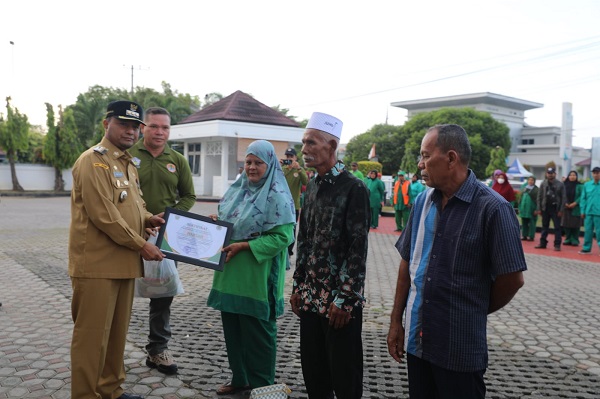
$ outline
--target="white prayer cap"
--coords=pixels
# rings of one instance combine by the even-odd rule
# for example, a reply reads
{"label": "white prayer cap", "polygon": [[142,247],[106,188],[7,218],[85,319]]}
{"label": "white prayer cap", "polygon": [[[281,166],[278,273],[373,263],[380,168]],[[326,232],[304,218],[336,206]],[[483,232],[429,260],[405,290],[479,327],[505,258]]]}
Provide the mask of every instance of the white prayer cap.
{"label": "white prayer cap", "polygon": [[322,131],[331,135],[335,137],[339,140],[341,137],[341,133],[343,125],[342,121],[335,117],[324,113],[317,112],[313,112],[313,113],[306,127],[308,129],[316,129]]}

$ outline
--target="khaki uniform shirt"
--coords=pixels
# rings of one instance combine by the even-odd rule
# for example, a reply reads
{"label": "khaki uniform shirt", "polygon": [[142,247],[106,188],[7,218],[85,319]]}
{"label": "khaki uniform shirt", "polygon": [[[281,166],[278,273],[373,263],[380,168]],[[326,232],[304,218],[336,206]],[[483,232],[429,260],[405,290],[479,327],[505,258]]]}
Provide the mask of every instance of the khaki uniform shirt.
{"label": "khaki uniform shirt", "polygon": [[141,197],[137,172],[129,153],[121,151],[104,137],[99,145],[87,150],[78,158],[72,170],[73,182],[71,197],[71,220],[69,246],[69,272],[70,277],[93,278],[125,279],[141,277],[143,273],[142,259],[138,251],[143,247],[146,241],[143,237],[146,224],[152,214],[146,211],[145,204]]}
{"label": "khaki uniform shirt", "polygon": [[296,211],[300,209],[300,197],[302,185],[306,185],[308,181],[308,177],[306,172],[303,168],[297,169],[292,168],[286,165],[282,169],[293,199]]}

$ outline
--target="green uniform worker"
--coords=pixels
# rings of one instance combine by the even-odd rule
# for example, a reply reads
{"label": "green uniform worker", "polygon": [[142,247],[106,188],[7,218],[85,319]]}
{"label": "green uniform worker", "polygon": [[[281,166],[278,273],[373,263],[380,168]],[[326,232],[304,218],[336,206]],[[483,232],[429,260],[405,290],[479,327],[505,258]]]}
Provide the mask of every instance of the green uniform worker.
{"label": "green uniform worker", "polygon": [[384,196],[385,189],[385,185],[378,177],[378,173],[376,170],[372,170],[369,174],[366,180],[366,185],[369,190],[370,194],[369,198],[370,200],[371,218],[371,228],[376,229],[378,228],[378,222]]}
{"label": "green uniform worker", "polygon": [[395,213],[396,231],[398,232],[403,230],[407,223],[410,214],[409,197],[409,191],[410,183],[405,178],[405,171],[399,171],[397,180],[394,184],[393,193],[393,202]]}
{"label": "green uniform worker", "polygon": [[360,170],[358,169],[358,165],[356,162],[352,162],[351,164],[351,168],[350,173],[351,173],[356,177],[364,181],[364,176]]}
{"label": "green uniform worker", "polygon": [[409,205],[412,209],[413,204],[414,204],[416,199],[419,194],[427,189],[427,187],[421,182],[420,182],[418,177],[415,173],[411,179],[411,184],[409,187]]}
{"label": "green uniform worker", "polygon": [[[146,202],[148,210],[153,213],[164,212],[166,207],[187,211],[192,208],[196,200],[190,167],[184,156],[170,148],[167,143],[170,132],[170,116],[167,110],[159,107],[151,107],[146,110],[145,120],[146,126],[142,127],[143,139],[139,141],[131,148],[130,153],[134,156],[133,163],[138,169],[143,197]],[[173,297],[150,298],[149,311],[149,341],[146,347],[147,355],[146,365],[166,374],[175,374],[177,370],[177,365],[168,349],[168,343],[171,337],[170,314]]]}
{"label": "green uniform worker", "polygon": [[531,176],[526,183],[523,184],[520,189],[521,195],[519,206],[519,216],[521,217],[522,229],[522,240],[534,241],[535,231],[536,233],[537,216],[535,212],[537,209],[537,198],[539,189],[535,184],[535,177]]}
{"label": "green uniform worker", "polygon": [[596,236],[598,237],[600,225],[600,167],[593,167],[592,174],[593,179],[585,183],[582,192],[580,200],[581,216],[584,221],[584,242],[583,247],[579,254],[590,254],[591,252],[593,242],[594,230],[596,231]]}
{"label": "green uniform worker", "polygon": [[138,395],[125,394],[121,385],[125,380],[124,353],[134,294],[135,278],[143,276],[142,259],[161,261],[164,256],[156,246],[148,243],[144,237],[144,228],[159,226],[165,220],[146,211],[139,187],[138,173],[131,161],[131,156],[126,150],[132,146],[138,138],[143,110],[138,104],[128,101],[115,101],[108,105],[106,118],[103,122],[105,136],[98,146],[88,149],[78,159],[72,168],[73,184],[71,195],[71,220],[69,242],[69,259],[68,272],[72,282],[73,292],[71,309],[74,325],[71,346],[71,398],[122,398],[141,399]]}

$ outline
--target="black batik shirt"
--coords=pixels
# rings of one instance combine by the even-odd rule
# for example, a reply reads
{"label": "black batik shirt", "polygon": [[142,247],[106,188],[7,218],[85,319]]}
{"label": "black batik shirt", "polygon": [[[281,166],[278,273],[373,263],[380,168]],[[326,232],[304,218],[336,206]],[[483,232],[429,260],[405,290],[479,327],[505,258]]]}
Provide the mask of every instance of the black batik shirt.
{"label": "black batik shirt", "polygon": [[363,307],[366,264],[370,218],[369,197],[368,190],[362,181],[343,169],[344,165],[339,161],[334,168],[323,176],[317,176],[308,183],[301,212],[297,242],[297,266],[294,274],[293,293],[301,294],[302,302],[301,310],[315,312],[325,317],[332,301],[341,309],[351,312],[355,307]]}

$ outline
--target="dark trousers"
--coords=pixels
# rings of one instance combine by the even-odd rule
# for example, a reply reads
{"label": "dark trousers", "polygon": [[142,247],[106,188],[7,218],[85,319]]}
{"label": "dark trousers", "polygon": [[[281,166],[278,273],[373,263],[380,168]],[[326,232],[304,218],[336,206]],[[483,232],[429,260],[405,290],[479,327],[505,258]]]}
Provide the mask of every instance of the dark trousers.
{"label": "dark trousers", "polygon": [[291,256],[293,255],[293,249],[295,244],[296,238],[296,227],[298,223],[300,211],[299,209],[296,209],[296,223],[294,226],[294,233],[293,238],[294,236],[294,240],[288,247],[288,255]]}
{"label": "dark trousers", "polygon": [[361,334],[362,330],[362,309],[354,309],[353,317],[347,325],[340,329],[335,329],[329,326],[329,319],[312,312],[301,312],[300,321],[300,346],[302,370],[309,399],[333,399],[335,394],[337,399],[358,399],[362,397],[363,387],[363,355]]}
{"label": "dark trousers", "polygon": [[161,298],[151,298],[149,308],[149,341],[146,346],[146,350],[149,355],[153,356],[161,353],[168,349],[168,343],[171,337],[170,316],[171,311],[170,307],[174,297],[165,297]]}
{"label": "dark trousers", "polygon": [[486,394],[486,388],[483,376],[486,370],[471,372],[457,372],[441,368],[410,354],[407,354],[407,363],[409,383],[409,399],[484,399]]}
{"label": "dark trousers", "polygon": [[548,242],[547,237],[549,232],[549,228],[550,220],[552,220],[554,228],[554,247],[560,247],[562,239],[562,234],[561,221],[557,210],[551,207],[550,206],[548,210],[542,211],[542,225],[541,234],[540,245],[546,246]]}

